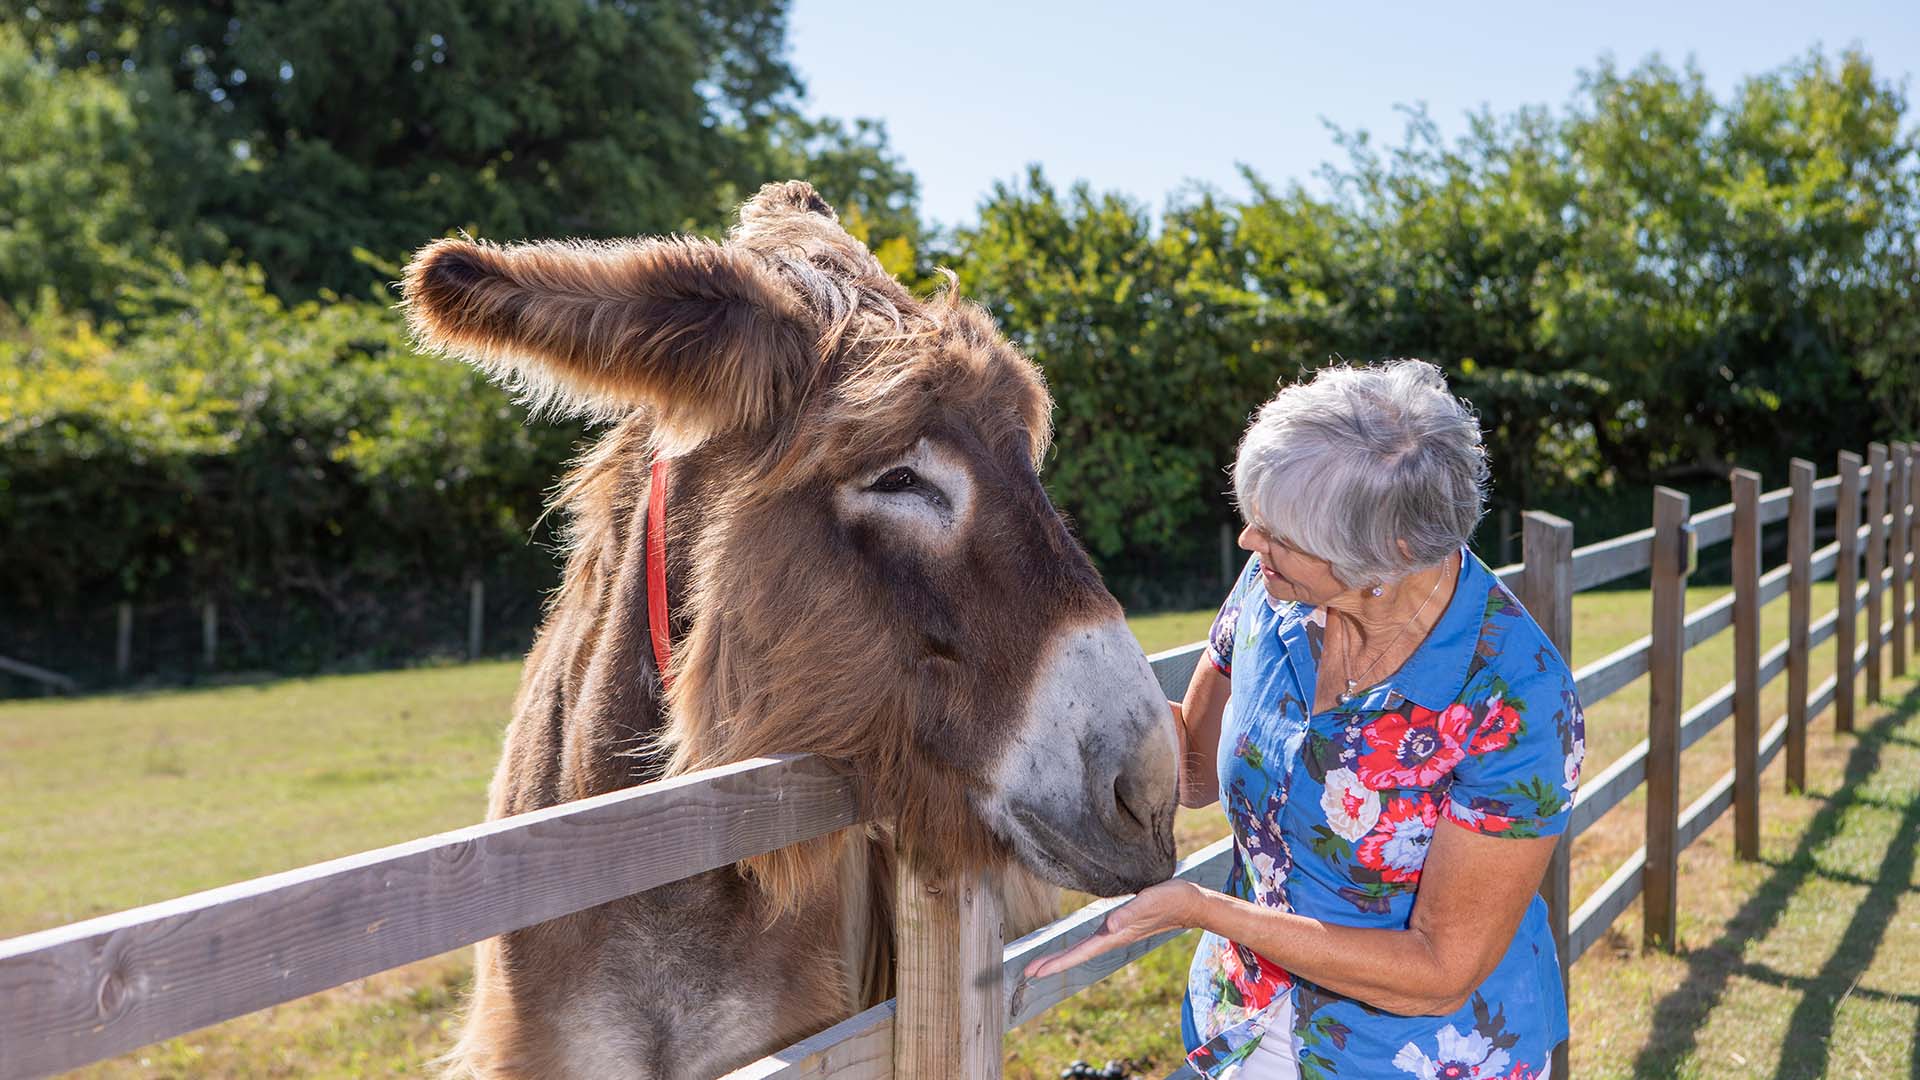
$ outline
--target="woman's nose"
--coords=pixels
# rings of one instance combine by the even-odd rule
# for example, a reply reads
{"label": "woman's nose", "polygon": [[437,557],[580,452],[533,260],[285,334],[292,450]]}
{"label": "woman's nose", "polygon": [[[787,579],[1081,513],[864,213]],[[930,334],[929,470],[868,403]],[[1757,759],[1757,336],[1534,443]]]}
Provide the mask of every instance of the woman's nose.
{"label": "woman's nose", "polygon": [[1258,543],[1259,539],[1257,531],[1252,524],[1244,526],[1237,539],[1237,546],[1251,553],[1258,553],[1260,549]]}

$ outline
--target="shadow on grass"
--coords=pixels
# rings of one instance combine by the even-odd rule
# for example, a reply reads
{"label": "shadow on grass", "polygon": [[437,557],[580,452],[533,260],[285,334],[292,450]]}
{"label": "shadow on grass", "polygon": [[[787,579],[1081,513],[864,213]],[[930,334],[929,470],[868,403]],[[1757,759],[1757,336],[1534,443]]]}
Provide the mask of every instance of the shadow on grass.
{"label": "shadow on grass", "polygon": [[[1886,745],[1912,741],[1898,729],[1920,712],[1920,686],[1916,686],[1869,728],[1860,732],[1846,762],[1839,789],[1830,794],[1802,833],[1790,858],[1773,864],[1773,872],[1733,916],[1722,935],[1710,945],[1687,953],[1687,978],[1655,1006],[1651,1038],[1632,1063],[1635,1077],[1672,1077],[1694,1049],[1709,1016],[1735,975],[1799,989],[1803,993],[1790,1021],[1776,1078],[1818,1075],[1824,1073],[1835,1013],[1870,963],[1904,893],[1910,890],[1920,826],[1920,797],[1898,808],[1900,823],[1877,877],[1864,883],[1870,892],[1855,909],[1842,938],[1816,977],[1792,976],[1743,960],[1744,945],[1771,932],[1807,879],[1827,875],[1815,862],[1816,853],[1841,832],[1847,809],[1870,800],[1860,795],[1864,784],[1878,769]],[[1920,1038],[1916,1038],[1914,1066],[1920,1076]]]}

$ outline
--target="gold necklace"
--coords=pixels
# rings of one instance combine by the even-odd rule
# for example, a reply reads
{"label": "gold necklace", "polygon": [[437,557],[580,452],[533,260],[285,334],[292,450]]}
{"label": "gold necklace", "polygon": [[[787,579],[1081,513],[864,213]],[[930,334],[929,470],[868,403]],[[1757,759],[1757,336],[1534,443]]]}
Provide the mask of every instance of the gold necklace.
{"label": "gold necklace", "polygon": [[[1376,653],[1366,667],[1355,677],[1345,679],[1345,689],[1336,696],[1340,705],[1348,705],[1355,698],[1361,681],[1423,614],[1437,592],[1439,585],[1445,581],[1447,576],[1443,571],[1437,578],[1427,597],[1409,620],[1401,626],[1392,639]],[[1350,633],[1343,640],[1343,660],[1349,673],[1353,671],[1350,647]]]}

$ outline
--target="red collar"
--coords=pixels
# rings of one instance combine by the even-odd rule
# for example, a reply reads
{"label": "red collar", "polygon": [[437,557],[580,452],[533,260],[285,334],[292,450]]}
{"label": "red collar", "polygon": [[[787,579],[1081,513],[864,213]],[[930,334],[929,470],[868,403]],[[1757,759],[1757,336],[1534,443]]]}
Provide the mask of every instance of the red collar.
{"label": "red collar", "polygon": [[670,660],[671,656],[669,613],[667,591],[665,519],[668,482],[668,460],[657,456],[652,465],[646,523],[647,595],[649,625],[653,653],[664,689],[671,686]]}

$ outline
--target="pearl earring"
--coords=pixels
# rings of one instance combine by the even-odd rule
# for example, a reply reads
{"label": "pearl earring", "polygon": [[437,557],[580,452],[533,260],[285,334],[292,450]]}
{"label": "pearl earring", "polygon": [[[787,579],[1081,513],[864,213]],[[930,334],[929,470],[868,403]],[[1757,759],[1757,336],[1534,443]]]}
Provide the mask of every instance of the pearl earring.
{"label": "pearl earring", "polygon": [[1381,584],[1375,584],[1369,591],[1371,596],[1377,598],[1383,595],[1385,587]]}

